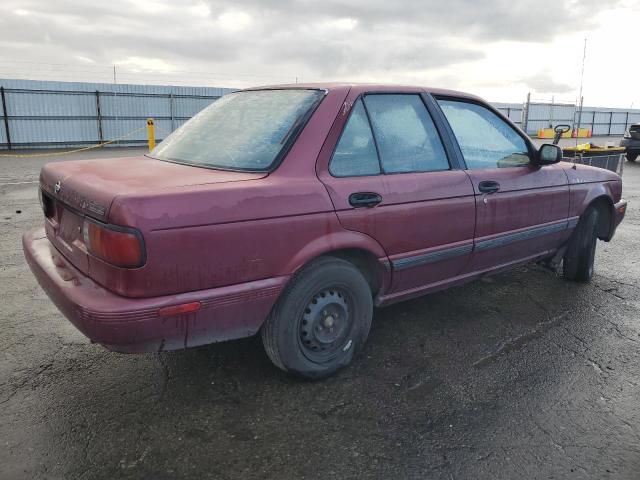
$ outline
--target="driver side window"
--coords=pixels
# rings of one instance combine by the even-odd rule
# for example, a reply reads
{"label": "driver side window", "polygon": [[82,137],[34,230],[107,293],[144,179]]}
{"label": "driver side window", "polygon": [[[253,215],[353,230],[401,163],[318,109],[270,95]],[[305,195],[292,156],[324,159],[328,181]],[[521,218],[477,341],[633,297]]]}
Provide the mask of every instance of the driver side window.
{"label": "driver side window", "polygon": [[450,166],[441,140],[433,122],[420,96],[416,94],[369,94],[365,96],[365,104],[370,117],[374,135],[377,140],[382,167],[385,173],[391,174],[395,173],[426,172],[448,170]]}
{"label": "driver side window", "polygon": [[462,151],[468,169],[479,169],[527,166],[530,162],[527,146],[523,138],[509,125],[489,109],[477,104],[454,100],[437,100],[451,127]]}

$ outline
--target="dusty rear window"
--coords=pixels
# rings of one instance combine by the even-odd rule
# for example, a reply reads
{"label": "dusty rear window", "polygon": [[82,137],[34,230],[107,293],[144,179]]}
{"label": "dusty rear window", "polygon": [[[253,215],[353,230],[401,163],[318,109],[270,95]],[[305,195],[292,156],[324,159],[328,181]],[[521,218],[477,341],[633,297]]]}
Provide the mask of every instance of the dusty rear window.
{"label": "dusty rear window", "polygon": [[224,169],[260,171],[270,170],[289,139],[294,138],[307,120],[309,115],[324,95],[325,91],[304,89],[283,89],[281,90],[266,90],[246,91],[229,94],[219,99],[191,119],[161,142],[149,155],[156,159]]}

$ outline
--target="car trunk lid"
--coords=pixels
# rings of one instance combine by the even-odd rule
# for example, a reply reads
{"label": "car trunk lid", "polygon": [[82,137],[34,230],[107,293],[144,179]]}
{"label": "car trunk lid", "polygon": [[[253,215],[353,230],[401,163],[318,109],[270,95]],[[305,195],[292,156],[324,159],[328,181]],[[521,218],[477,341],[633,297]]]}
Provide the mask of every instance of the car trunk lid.
{"label": "car trunk lid", "polygon": [[163,189],[206,184],[215,184],[264,178],[265,173],[222,171],[167,162],[142,156],[100,160],[56,162],[45,165],[41,171],[40,182],[42,201],[46,219],[45,225],[48,238],[79,270],[88,275],[90,262],[83,240],[83,230],[84,216],[88,216],[108,224],[110,206],[115,198],[119,195],[149,191],[160,194]]}
{"label": "car trunk lid", "polygon": [[106,222],[111,203],[116,196],[123,194],[134,193],[146,190],[160,190],[168,188],[204,184],[212,184],[256,179],[264,177],[267,173],[223,171],[162,161],[143,156],[111,159],[80,161],[56,162],[45,165],[41,171],[40,182],[41,188],[51,196],[56,202],[60,202],[78,212]]}

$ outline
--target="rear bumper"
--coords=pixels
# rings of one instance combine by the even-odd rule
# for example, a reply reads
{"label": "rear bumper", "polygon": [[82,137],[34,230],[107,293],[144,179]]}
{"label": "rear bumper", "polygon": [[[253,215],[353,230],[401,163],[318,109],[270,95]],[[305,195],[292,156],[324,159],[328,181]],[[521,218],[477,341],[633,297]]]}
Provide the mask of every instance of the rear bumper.
{"label": "rear bumper", "polygon": [[[38,282],[60,311],[70,320],[72,324],[93,342],[101,344],[112,350],[129,353],[178,349],[250,336],[257,332],[279,295],[289,277],[278,277],[225,287],[152,298],[128,298],[117,295],[105,289],[73,267],[53,246],[46,237],[43,227],[26,233],[23,237],[23,247],[26,259]],[[200,302],[200,309],[191,313],[172,316],[159,316],[160,308],[191,302]]]}

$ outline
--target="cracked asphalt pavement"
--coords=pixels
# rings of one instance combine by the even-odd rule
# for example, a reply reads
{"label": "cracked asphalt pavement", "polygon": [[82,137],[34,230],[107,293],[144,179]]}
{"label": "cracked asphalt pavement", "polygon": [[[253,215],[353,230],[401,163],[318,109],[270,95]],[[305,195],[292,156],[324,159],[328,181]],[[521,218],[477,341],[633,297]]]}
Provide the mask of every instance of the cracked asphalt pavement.
{"label": "cracked asphalt pavement", "polygon": [[[121,355],[91,344],[63,318],[36,283],[23,258],[20,239],[23,232],[42,223],[36,192],[38,171],[48,158],[1,159],[0,187],[0,479],[211,478],[313,479],[378,478],[419,479],[572,478],[640,479],[640,164],[625,163],[623,196],[630,201],[627,216],[611,243],[598,242],[595,280],[590,284],[571,283],[542,268],[534,265],[376,311],[368,345],[353,365],[327,381],[312,383],[291,378],[271,365],[256,338],[161,354]],[[83,155],[129,155],[131,150],[108,149]]]}

